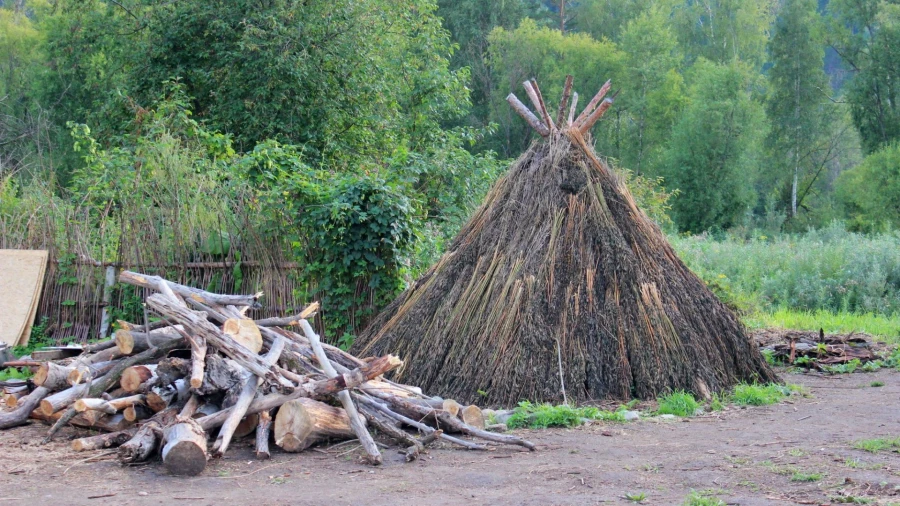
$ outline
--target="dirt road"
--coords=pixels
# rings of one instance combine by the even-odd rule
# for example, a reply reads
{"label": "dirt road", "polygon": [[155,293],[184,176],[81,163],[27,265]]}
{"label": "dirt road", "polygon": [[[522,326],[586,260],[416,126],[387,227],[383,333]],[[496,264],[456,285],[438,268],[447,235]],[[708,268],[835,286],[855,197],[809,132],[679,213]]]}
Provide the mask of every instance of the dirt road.
{"label": "dirt road", "polygon": [[[644,420],[625,424],[606,423],[566,430],[521,431],[540,446],[536,453],[504,448],[489,452],[437,449],[416,463],[406,464],[396,452],[386,453],[385,466],[374,468],[358,464],[352,443],[297,455],[274,453],[270,462],[252,460],[249,442],[238,442],[225,460],[212,461],[202,476],[184,479],[167,476],[157,464],[122,469],[109,455],[105,460],[83,462],[88,455],[70,452],[68,441],[77,432],[67,428],[58,441],[42,447],[35,444],[46,428],[37,424],[0,433],[0,504],[172,504],[399,505],[558,505],[635,504],[623,496],[646,497],[641,504],[678,505],[693,491],[741,505],[836,504],[838,497],[870,500],[870,504],[900,504],[900,453],[885,451],[873,453],[852,448],[855,441],[883,437],[900,437],[900,372],[883,372],[834,376],[784,374],[785,381],[806,386],[810,395],[774,406],[743,409],[732,407],[720,414],[681,421]],[[869,386],[874,382],[884,382],[882,387]]]}

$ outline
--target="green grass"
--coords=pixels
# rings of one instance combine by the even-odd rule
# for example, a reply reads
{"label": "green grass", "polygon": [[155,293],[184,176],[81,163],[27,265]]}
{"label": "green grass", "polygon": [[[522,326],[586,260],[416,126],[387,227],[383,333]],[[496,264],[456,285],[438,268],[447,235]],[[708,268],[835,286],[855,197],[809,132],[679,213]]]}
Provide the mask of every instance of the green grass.
{"label": "green grass", "polygon": [[716,497],[705,496],[693,490],[683,503],[683,506],[726,506],[726,503]]}
{"label": "green grass", "polygon": [[676,416],[685,417],[693,416],[700,405],[690,393],[682,390],[670,393],[658,398],[658,414],[671,414]]}
{"label": "green grass", "polygon": [[803,473],[796,470],[791,476],[790,480],[794,482],[815,482],[821,480],[823,476],[822,473]]}
{"label": "green grass", "polygon": [[882,387],[886,384],[884,382],[880,381],[874,381],[870,383],[870,387]]}
{"label": "green grass", "polygon": [[871,453],[876,453],[880,451],[889,450],[897,452],[900,452],[900,437],[895,438],[882,438],[863,440],[858,441],[854,443],[854,448],[867,451]]}
{"label": "green grass", "polygon": [[827,333],[839,333],[864,332],[877,337],[889,344],[900,344],[900,317],[893,317],[869,313],[861,314],[846,312],[833,312],[825,310],[810,311],[783,309],[778,309],[772,312],[758,311],[742,319],[746,326],[752,329],[765,328],[780,328],[798,330],[816,331],[821,328]]}
{"label": "green grass", "polygon": [[601,410],[595,407],[574,407],[567,405],[535,404],[528,401],[522,401],[515,409],[513,414],[507,421],[507,425],[510,429],[522,427],[537,429],[552,427],[574,427],[582,424],[584,419],[624,422],[625,418],[621,410],[613,412]]}
{"label": "green grass", "polygon": [[779,402],[785,397],[791,395],[791,388],[773,383],[764,385],[750,384],[743,383],[735,386],[731,398],[733,403],[739,405],[746,405],[759,406],[775,404]]}

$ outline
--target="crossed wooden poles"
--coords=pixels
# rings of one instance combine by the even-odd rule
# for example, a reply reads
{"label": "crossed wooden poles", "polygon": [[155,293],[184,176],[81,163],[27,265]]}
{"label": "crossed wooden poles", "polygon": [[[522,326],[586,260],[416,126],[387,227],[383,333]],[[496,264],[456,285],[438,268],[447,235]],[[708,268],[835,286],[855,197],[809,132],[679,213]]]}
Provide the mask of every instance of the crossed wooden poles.
{"label": "crossed wooden poles", "polygon": [[[559,132],[565,119],[565,129],[576,129],[583,137],[611,106],[617,93],[609,97],[605,97],[611,88],[611,80],[606,82],[588,104],[578,117],[573,118],[578,101],[578,93],[572,93],[573,76],[567,75],[562,97],[557,114],[556,122],[551,118],[535,78],[522,83],[535,109],[541,113],[540,119],[511,92],[505,99],[517,113],[533,128],[542,136],[546,137],[553,133]],[[564,115],[571,94],[572,102],[569,108],[567,119]]]}

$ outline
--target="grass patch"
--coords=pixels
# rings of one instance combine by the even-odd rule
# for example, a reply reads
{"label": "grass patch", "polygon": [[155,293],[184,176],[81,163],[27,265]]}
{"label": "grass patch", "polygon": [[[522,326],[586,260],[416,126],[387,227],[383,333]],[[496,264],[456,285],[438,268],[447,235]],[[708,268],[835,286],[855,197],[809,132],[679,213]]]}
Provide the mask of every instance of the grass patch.
{"label": "grass patch", "polygon": [[885,383],[881,381],[874,381],[870,383],[870,387],[881,387],[885,386]]}
{"label": "grass patch", "polygon": [[790,479],[793,482],[815,482],[821,480],[823,476],[822,473],[803,473],[796,470],[792,475]]}
{"label": "grass patch", "polygon": [[753,329],[762,328],[780,328],[798,330],[816,331],[821,328],[827,333],[839,333],[864,332],[877,337],[890,344],[900,344],[900,318],[871,313],[862,314],[846,312],[833,312],[825,310],[808,311],[785,309],[778,309],[771,312],[759,311],[742,319],[746,326]]}
{"label": "grass patch", "polygon": [[732,402],[738,405],[746,405],[759,406],[775,404],[791,394],[791,388],[773,383],[764,385],[742,383],[735,386],[731,398]]}
{"label": "grass patch", "polygon": [[700,406],[692,394],[682,390],[670,393],[658,398],[658,414],[671,414],[676,416],[685,417],[693,416]]}
{"label": "grass patch", "polygon": [[585,419],[624,422],[625,419],[621,409],[614,412],[601,410],[595,407],[584,407],[578,408],[567,405],[535,404],[528,401],[522,401],[518,405],[506,423],[509,429],[523,427],[538,429],[553,427],[574,427],[582,424]]}
{"label": "grass patch", "polygon": [[692,491],[682,504],[685,506],[726,506],[726,503],[716,497],[710,496],[706,496],[696,491]]}
{"label": "grass patch", "polygon": [[900,452],[900,437],[895,438],[882,438],[863,440],[858,441],[854,443],[854,448],[867,451],[871,453],[879,453],[877,452],[888,450],[896,452]]}

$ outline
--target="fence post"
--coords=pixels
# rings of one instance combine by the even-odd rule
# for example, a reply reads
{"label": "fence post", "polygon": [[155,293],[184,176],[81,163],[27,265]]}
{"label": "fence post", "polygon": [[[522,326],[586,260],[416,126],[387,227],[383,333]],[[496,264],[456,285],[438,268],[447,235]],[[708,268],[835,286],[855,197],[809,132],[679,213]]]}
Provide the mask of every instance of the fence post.
{"label": "fence post", "polygon": [[102,339],[106,337],[108,332],[110,323],[109,318],[108,306],[111,302],[111,291],[115,281],[115,267],[111,265],[106,267],[105,276],[105,282],[102,299],[103,303],[102,314],[99,332],[99,338]]}

